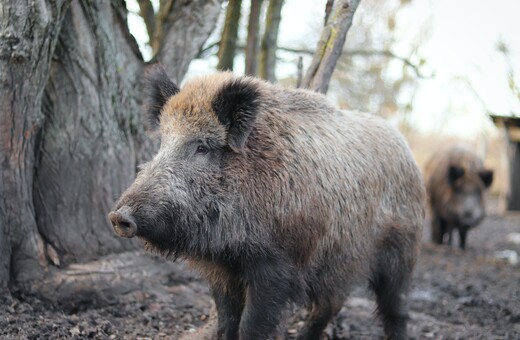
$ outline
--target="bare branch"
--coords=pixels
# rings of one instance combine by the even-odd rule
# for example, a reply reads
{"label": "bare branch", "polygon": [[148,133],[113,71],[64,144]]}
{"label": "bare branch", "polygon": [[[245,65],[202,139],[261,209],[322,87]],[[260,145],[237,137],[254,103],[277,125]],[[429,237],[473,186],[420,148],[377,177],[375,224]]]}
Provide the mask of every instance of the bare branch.
{"label": "bare branch", "polygon": [[479,93],[474,86],[470,80],[466,77],[458,76],[460,77],[456,77],[456,80],[460,81],[465,84],[470,91],[473,95],[476,100],[480,103],[483,110],[488,116],[495,114],[493,110],[492,111]]}
{"label": "bare branch", "polygon": [[[210,45],[203,47],[205,46],[201,46],[201,47],[195,58],[198,59],[202,59],[209,56],[217,53],[218,51],[219,50],[213,51],[220,45],[220,41],[216,41],[218,42],[211,43]],[[237,46],[237,49],[243,49],[243,47],[239,46]]]}
{"label": "bare branch", "polygon": [[430,78],[434,76],[434,74],[426,75],[421,72],[418,65],[414,64],[410,59],[397,55],[393,52],[389,50],[348,50],[344,53],[347,55],[352,55],[375,56],[382,56],[399,60],[414,71],[416,75],[420,78]]}
{"label": "bare branch", "polygon": [[[367,50],[358,49],[354,50],[345,50],[342,55],[351,56],[382,56],[398,60],[402,62],[407,66],[413,70],[416,75],[420,78],[430,78],[434,76],[434,74],[425,75],[420,69],[420,66],[414,63],[407,57],[400,56],[389,50]],[[292,53],[301,54],[314,55],[314,51],[307,49],[298,49],[283,47],[279,46],[278,49],[283,51]]]}
{"label": "bare branch", "polygon": [[[398,60],[413,70],[417,77],[422,79],[426,79],[434,77],[435,73],[428,74],[424,74],[420,68],[420,66],[411,61],[409,58],[398,55],[389,50],[367,50],[358,49],[354,50],[344,50],[343,55],[352,57],[355,56],[381,56]],[[277,50],[291,53],[309,55],[314,55],[314,51],[309,49],[301,48],[302,49],[279,46],[278,45]],[[219,42],[214,42],[200,50],[196,58],[204,58],[216,52],[210,52],[213,50],[219,45]],[[236,46],[237,51],[244,51],[245,47],[241,44]]]}
{"label": "bare branch", "polygon": [[511,60],[510,53],[509,49],[505,42],[499,40],[497,48],[500,53],[504,56],[508,68],[507,73],[508,81],[508,85],[511,91],[516,98],[520,101],[520,88],[516,81],[515,76],[515,71],[513,67],[513,64]]}

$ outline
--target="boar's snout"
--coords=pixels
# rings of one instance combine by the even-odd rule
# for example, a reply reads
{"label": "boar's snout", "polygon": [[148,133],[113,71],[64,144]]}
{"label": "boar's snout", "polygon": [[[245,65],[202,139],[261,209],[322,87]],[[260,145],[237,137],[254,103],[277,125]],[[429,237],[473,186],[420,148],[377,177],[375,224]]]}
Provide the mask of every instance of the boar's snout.
{"label": "boar's snout", "polygon": [[113,228],[115,232],[118,236],[127,238],[131,238],[135,236],[137,231],[137,226],[130,212],[130,207],[124,206],[117,210],[109,213],[108,216],[112,224]]}

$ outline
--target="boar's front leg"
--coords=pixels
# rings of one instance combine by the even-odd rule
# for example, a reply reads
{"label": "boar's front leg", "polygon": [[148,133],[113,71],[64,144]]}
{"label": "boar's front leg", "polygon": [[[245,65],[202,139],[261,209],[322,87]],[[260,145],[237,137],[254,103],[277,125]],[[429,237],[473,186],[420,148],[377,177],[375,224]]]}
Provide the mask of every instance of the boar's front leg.
{"label": "boar's front leg", "polygon": [[468,227],[464,226],[460,226],[459,229],[459,239],[460,243],[459,244],[461,249],[465,249],[466,240],[467,230],[468,232]]}
{"label": "boar's front leg", "polygon": [[446,224],[444,220],[437,216],[432,217],[432,241],[438,244],[442,244],[443,242],[444,236],[446,232]]}
{"label": "boar's front leg", "polygon": [[248,284],[246,295],[246,302],[240,325],[240,339],[272,339],[277,337],[278,328],[285,310],[290,302],[297,301],[299,298],[302,290],[302,286],[294,274],[294,270],[290,263],[282,258],[273,258],[264,259],[255,259],[254,265],[247,269],[246,275]]}
{"label": "boar's front leg", "polygon": [[218,316],[218,329],[217,334],[219,340],[233,340],[238,338],[238,334],[241,317],[244,308],[245,298],[245,290],[243,280],[238,275],[235,277],[229,277],[223,285],[216,285],[212,286],[211,291],[216,305]]}

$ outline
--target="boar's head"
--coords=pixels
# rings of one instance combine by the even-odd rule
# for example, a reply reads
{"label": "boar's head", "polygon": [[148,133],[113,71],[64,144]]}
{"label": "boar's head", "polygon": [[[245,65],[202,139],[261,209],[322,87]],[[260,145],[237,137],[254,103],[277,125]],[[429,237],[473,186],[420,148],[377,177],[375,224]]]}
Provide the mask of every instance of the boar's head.
{"label": "boar's head", "polygon": [[478,169],[467,169],[458,165],[450,165],[448,169],[448,176],[447,180],[451,189],[451,198],[446,207],[451,219],[461,226],[470,227],[476,226],[485,217],[485,208],[483,196],[485,190],[491,185],[493,178],[493,172],[490,170]]}
{"label": "boar's head", "polygon": [[172,256],[209,256],[213,249],[225,247],[225,243],[241,237],[238,232],[229,237],[230,231],[223,227],[230,224],[228,219],[235,214],[237,197],[235,179],[240,176],[240,169],[233,165],[236,157],[244,157],[244,150],[260,107],[261,89],[253,78],[236,78],[228,73],[220,73],[192,83],[187,83],[181,91],[168,77],[164,69],[158,65],[151,67],[148,73],[149,96],[147,112],[151,128],[160,133],[161,143],[159,151],[151,161],[142,165],[134,182],[122,195],[109,217],[116,234],[122,237],[139,237],[145,240],[148,247]]}

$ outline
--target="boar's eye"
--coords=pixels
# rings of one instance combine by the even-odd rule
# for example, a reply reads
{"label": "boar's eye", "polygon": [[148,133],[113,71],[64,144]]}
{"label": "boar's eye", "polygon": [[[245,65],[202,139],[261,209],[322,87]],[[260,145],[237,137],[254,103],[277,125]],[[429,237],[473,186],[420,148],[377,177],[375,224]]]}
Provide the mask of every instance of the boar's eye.
{"label": "boar's eye", "polygon": [[198,145],[198,146],[196,150],[196,154],[207,154],[209,152],[209,148],[207,146],[203,145]]}

